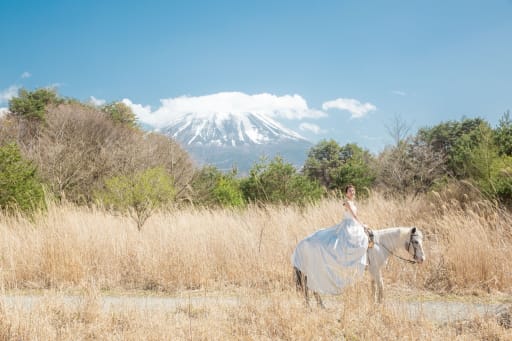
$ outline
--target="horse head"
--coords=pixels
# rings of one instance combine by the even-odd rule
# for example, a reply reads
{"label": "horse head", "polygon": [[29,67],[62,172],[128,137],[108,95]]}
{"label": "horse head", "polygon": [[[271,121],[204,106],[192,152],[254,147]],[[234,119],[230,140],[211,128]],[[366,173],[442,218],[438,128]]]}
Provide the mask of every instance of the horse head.
{"label": "horse head", "polygon": [[421,231],[417,228],[413,227],[410,232],[410,236],[408,240],[405,245],[406,249],[413,258],[417,263],[422,263],[425,259],[425,255],[423,249],[422,243],[423,239],[423,235]]}

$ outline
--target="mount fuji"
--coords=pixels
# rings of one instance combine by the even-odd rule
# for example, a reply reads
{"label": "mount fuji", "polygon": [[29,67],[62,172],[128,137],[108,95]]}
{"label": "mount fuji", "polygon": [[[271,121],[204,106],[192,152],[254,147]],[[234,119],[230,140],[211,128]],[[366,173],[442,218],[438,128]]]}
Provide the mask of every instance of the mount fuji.
{"label": "mount fuji", "polygon": [[158,129],[159,132],[176,140],[188,151],[196,162],[201,165],[210,164],[221,170],[229,170],[235,167],[242,174],[247,173],[252,166],[256,162],[263,156],[273,158],[278,155],[288,162],[297,167],[302,166],[307,156],[307,152],[313,144],[296,132],[285,127],[267,115],[260,113],[235,113],[215,112],[213,113],[192,113],[182,114],[176,117],[163,128]]}

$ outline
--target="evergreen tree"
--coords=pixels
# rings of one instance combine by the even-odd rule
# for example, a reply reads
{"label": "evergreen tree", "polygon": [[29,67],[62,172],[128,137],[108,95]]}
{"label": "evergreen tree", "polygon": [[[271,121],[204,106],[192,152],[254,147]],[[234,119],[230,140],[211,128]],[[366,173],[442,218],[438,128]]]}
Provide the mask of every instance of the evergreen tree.
{"label": "evergreen tree", "polygon": [[323,140],[311,148],[303,169],[304,174],[310,179],[317,181],[328,190],[342,190],[349,182],[359,187],[368,187],[372,185],[376,177],[371,165],[373,158],[369,152],[363,149],[356,144],[347,144],[343,147],[333,140]]}
{"label": "evergreen tree", "polygon": [[53,104],[58,104],[63,102],[57,95],[53,89],[41,88],[31,92],[20,88],[18,96],[11,99],[9,103],[9,111],[13,114],[29,120],[44,121],[46,114],[48,105]]}
{"label": "evergreen tree", "polygon": [[498,127],[495,130],[495,141],[498,148],[498,154],[506,156],[512,156],[512,121],[510,117],[510,111],[506,111],[500,119]]}
{"label": "evergreen tree", "polygon": [[332,140],[322,140],[312,147],[309,152],[303,168],[303,173],[309,178],[318,182],[327,189],[332,189],[336,187],[336,179],[339,169],[346,161],[345,156],[342,152],[342,149],[337,142],[331,139]]}
{"label": "evergreen tree", "polygon": [[115,123],[117,123],[129,126],[135,128],[137,125],[136,117],[130,107],[125,104],[121,102],[116,102],[105,105],[101,110],[106,113],[111,120]]}

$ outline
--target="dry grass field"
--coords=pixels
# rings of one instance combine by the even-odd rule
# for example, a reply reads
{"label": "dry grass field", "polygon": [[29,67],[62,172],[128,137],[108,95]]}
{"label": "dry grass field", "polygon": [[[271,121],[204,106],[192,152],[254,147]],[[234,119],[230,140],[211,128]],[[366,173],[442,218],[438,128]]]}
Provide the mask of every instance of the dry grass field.
{"label": "dry grass field", "polygon": [[[303,301],[295,292],[289,258],[297,242],[317,229],[337,223],[343,217],[339,200],[329,199],[307,207],[252,207],[242,210],[181,209],[158,213],[151,217],[140,232],[129,218],[90,208],[51,205],[48,212],[31,221],[20,217],[0,217],[0,288],[4,298],[10,295],[37,295],[42,299],[29,307],[0,301],[0,340],[71,340],[94,339],[121,340],[352,340],[430,340],[459,339],[511,340],[510,313],[500,320],[491,315],[462,320],[434,321],[421,314],[412,314],[396,303],[409,299],[418,301],[436,299],[480,302],[503,301],[512,293],[512,214],[483,201],[475,201],[463,206],[437,194],[415,198],[387,199],[378,193],[371,193],[369,200],[359,201],[360,218],[374,229],[395,226],[418,226],[423,232],[427,261],[418,267],[392,258],[384,271],[387,295],[383,304],[377,305],[370,300],[368,281],[364,281],[347,290],[343,295],[327,298],[327,309],[305,306]],[[123,309],[103,309],[100,297],[112,293],[137,296],[184,297],[217,297],[215,300],[184,301],[172,307],[150,308],[130,305]],[[68,304],[68,295],[80,295],[79,304]]]}

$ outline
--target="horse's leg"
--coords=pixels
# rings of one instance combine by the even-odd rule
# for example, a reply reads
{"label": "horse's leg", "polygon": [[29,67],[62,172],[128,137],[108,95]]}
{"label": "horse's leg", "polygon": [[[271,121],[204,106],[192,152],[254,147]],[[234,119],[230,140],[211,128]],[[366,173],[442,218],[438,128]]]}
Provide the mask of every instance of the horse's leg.
{"label": "horse's leg", "polygon": [[302,272],[296,267],[293,268],[294,272],[294,278],[296,286],[296,290],[298,291],[302,291],[303,289],[302,276]]}
{"label": "horse's leg", "polygon": [[375,302],[377,298],[376,295],[376,282],[372,275],[371,283],[371,287],[372,297],[373,302]]}
{"label": "horse's leg", "polygon": [[306,304],[309,305],[309,300],[307,284],[307,277],[302,271],[295,267],[294,268],[294,273],[296,288],[297,291],[301,291],[303,294],[305,298]]}
{"label": "horse's leg", "polygon": [[383,297],[384,299],[383,286],[383,280],[380,269],[377,273],[376,281],[378,292],[377,301],[378,303],[382,303]]}
{"label": "horse's leg", "polygon": [[377,301],[377,282],[379,275],[379,270],[377,266],[372,261],[369,266],[369,270],[371,277],[371,293],[372,301],[375,302]]}
{"label": "horse's leg", "polygon": [[325,307],[322,301],[321,297],[317,292],[313,292],[315,298],[319,307],[324,308],[325,308]]}
{"label": "horse's leg", "polygon": [[307,276],[303,274],[302,273],[303,285],[303,290],[306,303],[307,306],[309,306],[309,299],[307,283]]}
{"label": "horse's leg", "polygon": [[371,277],[371,292],[372,302],[376,302],[377,298],[376,294],[377,285],[376,281],[378,276],[377,273],[379,270],[377,266],[376,265],[373,255],[372,250],[368,250],[367,253],[368,269],[370,273]]}

